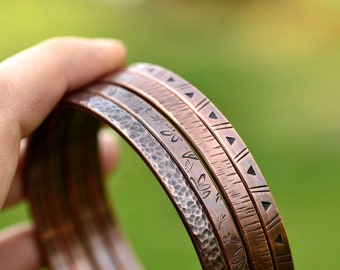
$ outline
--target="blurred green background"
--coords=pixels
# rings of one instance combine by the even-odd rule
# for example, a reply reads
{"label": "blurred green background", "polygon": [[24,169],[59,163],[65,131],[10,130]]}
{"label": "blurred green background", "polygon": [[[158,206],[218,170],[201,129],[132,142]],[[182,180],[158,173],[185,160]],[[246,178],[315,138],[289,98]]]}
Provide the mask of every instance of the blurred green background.
{"label": "blurred green background", "polygon": [[[0,4],[0,61],[13,54],[46,38],[57,36],[72,35],[94,37],[111,37],[122,39],[129,49],[129,63],[141,61],[154,63],[167,67],[190,81],[205,93],[220,109],[234,125],[252,152],[267,179],[278,205],[288,233],[296,269],[340,269],[337,259],[340,239],[339,227],[340,217],[340,144],[338,140],[340,133],[340,90],[340,0],[234,1],[210,1],[76,0],[72,1],[30,0],[3,0]],[[108,182],[109,191],[117,206],[122,225],[144,263],[147,269],[199,269],[199,264],[184,228],[160,187],[146,167],[126,145],[122,142],[122,156],[118,170]],[[18,221],[26,220],[29,215],[25,203],[3,212],[0,216],[0,227],[4,228]]]}

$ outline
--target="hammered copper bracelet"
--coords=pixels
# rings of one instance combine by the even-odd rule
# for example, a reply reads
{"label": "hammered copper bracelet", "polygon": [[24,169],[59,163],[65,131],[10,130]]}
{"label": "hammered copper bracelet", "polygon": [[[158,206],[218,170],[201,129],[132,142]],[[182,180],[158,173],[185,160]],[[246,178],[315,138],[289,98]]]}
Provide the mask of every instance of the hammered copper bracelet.
{"label": "hammered copper bracelet", "polygon": [[136,64],[122,71],[104,78],[99,82],[67,96],[49,117],[29,139],[25,169],[25,183],[37,229],[39,242],[48,264],[53,269],[106,269],[144,269],[125,241],[116,223],[104,189],[98,159],[96,134],[102,123],[106,123],[120,134],[135,150],[150,168],[172,202],[183,222],[195,248],[203,269],[258,270],[290,270],[294,268],[287,238],[277,207],[262,174],[245,145],[231,124],[201,92],[177,75],[161,67],[149,64]]}

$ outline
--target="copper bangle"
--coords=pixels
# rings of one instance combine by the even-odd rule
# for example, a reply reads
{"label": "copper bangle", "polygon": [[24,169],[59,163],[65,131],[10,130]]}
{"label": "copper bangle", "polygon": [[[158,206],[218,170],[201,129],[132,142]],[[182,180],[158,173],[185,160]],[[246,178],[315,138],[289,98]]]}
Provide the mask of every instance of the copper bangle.
{"label": "copper bangle", "polygon": [[[240,239],[239,233],[229,210],[222,197],[211,178],[197,156],[186,142],[186,138],[181,135],[176,128],[169,123],[161,114],[142,99],[131,92],[117,86],[108,87],[105,85],[97,87],[96,86],[88,88],[92,92],[98,93],[108,98],[112,101],[118,103],[126,109],[143,123],[161,143],[166,150],[170,153],[181,170],[197,196],[200,200],[205,208],[208,215],[214,226],[222,251],[230,262],[234,262],[229,265],[229,269],[236,269],[243,265],[247,265],[247,256],[242,241],[227,241],[224,239]],[[239,254],[236,257],[235,253]]]}
{"label": "copper bangle", "polygon": [[266,236],[275,265],[277,269],[291,269],[292,265],[292,259],[287,237],[277,206],[266,182],[254,159],[241,138],[231,124],[217,108],[198,90],[190,84],[172,72],[158,66],[153,66],[154,70],[150,73],[150,65],[144,64],[136,64],[131,69],[151,78],[155,78],[160,82],[166,85],[168,89],[174,93],[191,108],[202,121],[212,134],[216,138],[231,161],[241,178],[258,214]]}
{"label": "copper bangle", "polygon": [[287,238],[279,213],[269,189],[260,171],[248,150],[232,126],[208,99],[194,87],[175,74],[161,67],[149,64],[138,64],[103,79],[102,83],[98,83],[67,96],[50,116],[29,139],[25,167],[25,183],[34,218],[37,224],[38,238],[49,266],[54,269],[142,269],[141,265],[124,239],[115,221],[102,184],[102,176],[99,169],[96,140],[96,133],[103,122],[115,129],[135,150],[151,169],[178,212],[192,240],[203,269],[262,269],[290,270],[294,268]]}

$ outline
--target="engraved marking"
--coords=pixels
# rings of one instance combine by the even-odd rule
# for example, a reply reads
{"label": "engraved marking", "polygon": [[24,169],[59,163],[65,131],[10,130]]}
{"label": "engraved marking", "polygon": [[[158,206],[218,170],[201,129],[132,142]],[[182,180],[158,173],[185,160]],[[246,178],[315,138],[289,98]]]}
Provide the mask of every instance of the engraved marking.
{"label": "engraved marking", "polygon": [[226,138],[230,145],[232,145],[235,141],[236,139],[232,137],[226,137]]}
{"label": "engraved marking", "polygon": [[216,139],[213,137],[211,136],[213,135],[209,134],[203,137],[200,138],[204,140],[206,139],[212,138]]}
{"label": "engraved marking", "polygon": [[188,83],[184,83],[184,84],[176,86],[176,89],[179,90],[192,89],[192,85]]}
{"label": "engraved marking", "polygon": [[250,153],[248,150],[247,152],[240,157],[236,160],[235,159],[235,163],[238,163],[240,161]]}
{"label": "engraved marking", "polygon": [[184,165],[186,172],[190,172],[193,167],[194,164],[192,163],[190,159],[186,159],[184,163]]}
{"label": "engraved marking", "polygon": [[216,127],[224,125],[230,125],[230,123],[229,122],[225,122],[223,123],[222,123],[211,125],[211,127]]}
{"label": "engraved marking", "polygon": [[216,131],[226,129],[231,129],[232,128],[231,124],[230,126],[223,127],[214,129]]}
{"label": "engraved marking", "polygon": [[219,167],[218,169],[217,167],[217,172],[218,174],[222,174],[223,173],[224,175],[224,170],[225,172],[224,168]]}
{"label": "engraved marking", "polygon": [[227,158],[228,159],[221,160],[221,163],[224,163],[231,164],[231,161]]}
{"label": "engraved marking", "polygon": [[256,173],[253,167],[251,165],[247,171],[247,174],[255,176],[256,174]]}
{"label": "engraved marking", "polygon": [[197,156],[191,151],[189,151],[185,153],[182,155],[182,158],[186,158],[191,159],[198,160]]}
{"label": "engraved marking", "polygon": [[220,231],[222,229],[223,223],[224,223],[226,219],[226,215],[224,214],[222,214],[217,218],[218,226],[217,230]]}
{"label": "engraved marking", "polygon": [[223,239],[223,243],[224,245],[230,242],[234,244],[232,245],[235,246],[235,250],[233,250],[233,255],[232,264],[235,268],[232,269],[241,269],[239,270],[249,269],[249,266],[246,257],[245,251],[242,247],[242,243],[238,238],[237,236],[231,236],[231,234],[229,232],[227,237],[226,235]]}
{"label": "engraved marking", "polygon": [[163,121],[163,118],[158,115],[151,115],[150,118],[154,120],[152,121],[161,122]]}
{"label": "engraved marking", "polygon": [[184,94],[190,98],[192,98],[194,94],[193,92],[188,92],[190,93],[186,93]]}
{"label": "engraved marking", "polygon": [[[252,231],[254,233],[258,234],[256,235],[261,235],[263,232],[263,228],[261,227],[258,228],[249,230]],[[266,255],[262,255],[262,257],[266,257]]]}
{"label": "engraved marking", "polygon": [[214,119],[214,120],[218,119],[217,115],[212,111],[209,116],[209,118]]}
{"label": "engraved marking", "polygon": [[[258,225],[259,222],[258,221],[254,221],[250,223],[245,225],[245,227],[248,227],[246,228],[251,227]],[[261,229],[260,227],[259,229]]]}
{"label": "engraved marking", "polygon": [[243,182],[241,181],[243,180],[237,180],[239,181],[234,181],[231,183],[235,185]]}
{"label": "engraved marking", "polygon": [[280,216],[277,212],[275,216],[266,226],[267,227],[267,231],[269,231],[273,228],[278,224],[281,222]]}
{"label": "engraved marking", "polygon": [[276,258],[281,259],[291,259],[291,254],[284,254],[280,255],[276,255]]}
{"label": "engraved marking", "polygon": [[283,245],[284,244],[283,241],[281,234],[279,234],[275,241],[275,243]]}
{"label": "engraved marking", "polygon": [[[215,153],[217,154],[210,155],[210,158],[218,156],[225,154],[224,150],[223,152]],[[222,170],[222,172],[223,172],[223,171]]]}
{"label": "engraved marking", "polygon": [[269,186],[265,185],[262,185],[253,187],[249,188],[251,189],[257,189],[262,188],[266,188]]}
{"label": "engraved marking", "polygon": [[209,184],[205,183],[206,177],[206,175],[205,174],[201,174],[197,181],[192,177],[190,177],[190,182],[191,180],[194,184],[196,188],[199,192],[202,198],[203,199],[207,198],[210,194],[211,192],[210,188],[212,187]]}
{"label": "engraved marking", "polygon": [[172,77],[170,77],[166,80],[169,82],[172,82],[176,80]]}
{"label": "engraved marking", "polygon": [[[142,104],[138,101],[131,99],[129,99],[125,101],[125,104],[129,107],[136,113],[138,114],[139,112],[143,110],[143,108]],[[128,98],[130,98],[129,96]]]}
{"label": "engraved marking", "polygon": [[291,270],[292,268],[293,270],[293,261],[291,258],[289,261],[285,262],[278,262],[279,265],[287,265],[288,264]]}
{"label": "engraved marking", "polygon": [[236,160],[238,156],[239,157],[245,150],[246,152],[247,148],[245,148],[239,152],[234,158],[234,160]]}
{"label": "engraved marking", "polygon": [[245,215],[239,219],[242,220],[250,218],[253,218],[256,214],[256,212],[254,211],[251,212],[247,211],[246,212],[247,215]]}
{"label": "engraved marking", "polygon": [[198,110],[199,112],[201,110],[210,103],[209,99],[208,101],[205,101],[207,102],[203,104]]}
{"label": "engraved marking", "polygon": [[291,266],[288,268],[282,268],[285,269],[293,269],[292,264],[293,264],[292,257],[290,253],[287,254],[277,255],[276,256],[278,264],[279,265],[283,265],[288,264]]}
{"label": "engraved marking", "polygon": [[[252,208],[247,208],[247,211],[246,209],[245,213],[250,214],[255,213],[255,210]],[[247,199],[247,201],[248,201],[248,200]]]}
{"label": "engraved marking", "polygon": [[221,201],[223,197],[222,197],[221,193],[218,192],[215,197],[216,204],[218,201]]}
{"label": "engraved marking", "polygon": [[112,85],[111,85],[107,91],[106,91],[109,96],[114,96],[116,94],[118,86]]}
{"label": "engraved marking", "polygon": [[228,122],[223,123],[210,126],[213,128],[214,128],[215,131],[219,130],[228,129],[232,128],[232,125]]}
{"label": "engraved marking", "polygon": [[265,193],[266,191],[266,193],[270,192],[269,188],[268,190],[262,190],[256,191],[252,191],[252,193]]}
{"label": "engraved marking", "polygon": [[199,102],[195,107],[197,108],[198,107],[204,102],[208,99],[206,98],[205,98]]}
{"label": "engraved marking", "polygon": [[261,202],[263,206],[263,207],[265,210],[266,212],[268,210],[271,205],[271,203],[269,202],[263,201]]}
{"label": "engraved marking", "polygon": [[145,111],[145,112],[149,114],[150,113],[153,111],[153,107],[149,106],[151,107],[146,108]]}
{"label": "engraved marking", "polygon": [[213,137],[209,138],[211,139],[206,140],[206,142],[214,141],[216,139]]}
{"label": "engraved marking", "polygon": [[180,140],[181,139],[175,132],[167,130],[162,130],[164,131],[160,131],[161,134],[168,137],[171,137],[171,142],[175,143],[176,142]]}

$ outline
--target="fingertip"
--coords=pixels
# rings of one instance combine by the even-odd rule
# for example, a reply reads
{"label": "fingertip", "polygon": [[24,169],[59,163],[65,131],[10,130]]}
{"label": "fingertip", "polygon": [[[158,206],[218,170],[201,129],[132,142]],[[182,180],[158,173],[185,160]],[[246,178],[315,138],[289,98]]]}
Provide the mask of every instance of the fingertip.
{"label": "fingertip", "polygon": [[[124,44],[121,40],[108,38],[93,38],[95,39],[79,37],[57,37],[45,41],[36,47],[44,47],[43,51],[46,51],[46,55],[58,55],[59,59],[63,59],[57,66],[57,71],[61,72],[60,78],[66,79],[66,83],[63,83],[69,92],[76,89],[101,77],[118,70],[124,66],[127,56],[127,50]],[[48,57],[46,61],[49,62],[50,58]]]}
{"label": "fingertip", "polygon": [[118,162],[119,156],[119,148],[117,136],[114,132],[105,128],[100,130],[98,134],[99,148],[99,152],[101,164],[102,172],[106,175],[113,170],[116,166]]}
{"label": "fingertip", "polygon": [[123,41],[117,39],[101,38],[97,38],[93,41],[97,44],[102,47],[103,50],[109,50],[109,53],[113,54],[112,55],[112,59],[115,59],[115,61],[112,61],[113,67],[114,70],[123,66],[126,60],[127,56],[127,49]]}

